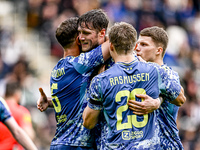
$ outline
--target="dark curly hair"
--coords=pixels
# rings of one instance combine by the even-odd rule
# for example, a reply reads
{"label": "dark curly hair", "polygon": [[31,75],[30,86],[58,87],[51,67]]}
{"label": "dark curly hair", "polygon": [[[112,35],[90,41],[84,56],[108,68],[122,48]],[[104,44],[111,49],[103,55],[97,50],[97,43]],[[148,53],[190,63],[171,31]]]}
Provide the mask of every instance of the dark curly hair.
{"label": "dark curly hair", "polygon": [[62,22],[59,26],[56,31],[56,38],[59,43],[60,43],[63,48],[65,48],[70,47],[73,42],[75,41],[78,35],[78,26],[77,21],[78,23],[78,17],[72,17]]}
{"label": "dark curly hair", "polygon": [[79,26],[85,25],[89,30],[89,26],[90,27],[94,29],[98,32],[102,30],[103,29],[107,30],[108,24],[109,24],[109,20],[106,13],[101,9],[94,9],[92,10],[87,12],[79,17],[78,23],[78,27]]}

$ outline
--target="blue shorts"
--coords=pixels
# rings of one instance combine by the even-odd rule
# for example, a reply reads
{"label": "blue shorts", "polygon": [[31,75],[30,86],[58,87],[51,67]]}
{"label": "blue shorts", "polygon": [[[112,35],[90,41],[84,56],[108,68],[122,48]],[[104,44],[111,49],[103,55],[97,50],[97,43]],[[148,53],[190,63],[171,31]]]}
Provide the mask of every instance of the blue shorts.
{"label": "blue shorts", "polygon": [[96,150],[94,148],[88,147],[73,146],[65,145],[51,145],[50,148],[50,150]]}

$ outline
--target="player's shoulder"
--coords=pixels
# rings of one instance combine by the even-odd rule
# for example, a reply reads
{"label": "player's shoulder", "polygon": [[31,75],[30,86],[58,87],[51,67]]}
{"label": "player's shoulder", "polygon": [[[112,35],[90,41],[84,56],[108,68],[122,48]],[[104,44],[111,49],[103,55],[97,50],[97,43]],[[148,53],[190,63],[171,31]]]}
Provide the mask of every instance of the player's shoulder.
{"label": "player's shoulder", "polygon": [[171,77],[169,78],[174,78],[178,79],[179,77],[178,73],[170,67],[165,64],[160,67]]}
{"label": "player's shoulder", "polygon": [[103,79],[109,75],[106,73],[110,71],[106,70],[105,71],[97,75],[92,79],[94,80],[98,80]]}
{"label": "player's shoulder", "polygon": [[57,65],[60,64],[68,63],[73,62],[76,57],[72,56],[68,56],[64,58],[62,58],[58,61]]}
{"label": "player's shoulder", "polygon": [[162,67],[158,64],[154,62],[142,62],[145,63],[150,66],[159,67],[160,68]]}
{"label": "player's shoulder", "polygon": [[168,66],[165,64],[160,66],[162,67],[161,68],[165,69],[167,71],[171,72],[175,74],[179,74],[174,70],[173,71],[172,67]]}
{"label": "player's shoulder", "polygon": [[137,66],[138,69],[143,70],[149,71],[152,70],[157,70],[162,67],[159,66],[159,65],[153,62],[144,62],[138,61],[140,62],[136,62]]}
{"label": "player's shoulder", "polygon": [[61,58],[54,67],[53,70],[55,70],[68,67],[72,66],[72,61],[73,63],[74,57],[72,56],[68,56],[64,58]]}
{"label": "player's shoulder", "polygon": [[114,69],[113,66],[112,67],[97,75],[93,77],[92,81],[95,82],[104,81],[108,80],[110,76],[112,76],[114,70],[112,69]]}

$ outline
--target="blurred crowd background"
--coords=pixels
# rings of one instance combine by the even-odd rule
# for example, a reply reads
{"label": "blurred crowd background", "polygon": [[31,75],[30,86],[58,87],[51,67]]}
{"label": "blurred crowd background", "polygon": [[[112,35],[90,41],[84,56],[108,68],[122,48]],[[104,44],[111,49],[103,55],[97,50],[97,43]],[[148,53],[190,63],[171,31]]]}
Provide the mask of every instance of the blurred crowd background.
{"label": "blurred crowd background", "polygon": [[5,86],[8,81],[16,81],[20,83],[23,88],[21,100],[21,104],[30,110],[32,118],[32,122],[36,135],[34,142],[40,150],[44,150],[49,149],[49,146],[55,132],[56,124],[53,109],[49,109],[42,114],[36,107],[36,102],[40,95],[38,89],[41,86],[49,97],[50,91],[49,83],[51,70],[56,63],[63,55],[63,50],[56,40],[54,34],[57,27],[62,21],[69,17],[78,16],[92,9],[101,8],[106,11],[110,19],[110,26],[115,22],[124,21],[132,24],[138,32],[143,28],[156,25],[162,27],[168,32],[169,38],[169,43],[166,54],[163,61],[179,73],[181,83],[184,88],[187,100],[184,105],[180,107],[177,122],[181,139],[183,143],[185,150],[200,150],[200,0],[0,0],[0,96],[4,97],[5,91]]}

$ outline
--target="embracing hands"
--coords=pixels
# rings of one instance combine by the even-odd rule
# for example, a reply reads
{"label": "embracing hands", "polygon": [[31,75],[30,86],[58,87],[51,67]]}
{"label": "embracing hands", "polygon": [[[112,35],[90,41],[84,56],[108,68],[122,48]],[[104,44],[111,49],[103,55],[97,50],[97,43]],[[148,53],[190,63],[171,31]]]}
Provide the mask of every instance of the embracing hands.
{"label": "embracing hands", "polygon": [[136,94],[136,97],[143,99],[143,100],[144,101],[140,102],[133,100],[129,100],[128,103],[129,109],[131,109],[132,110],[134,114],[138,115],[142,115],[150,113],[159,108],[160,104],[160,102],[159,98],[155,99],[154,99],[147,95],[143,94]]}

